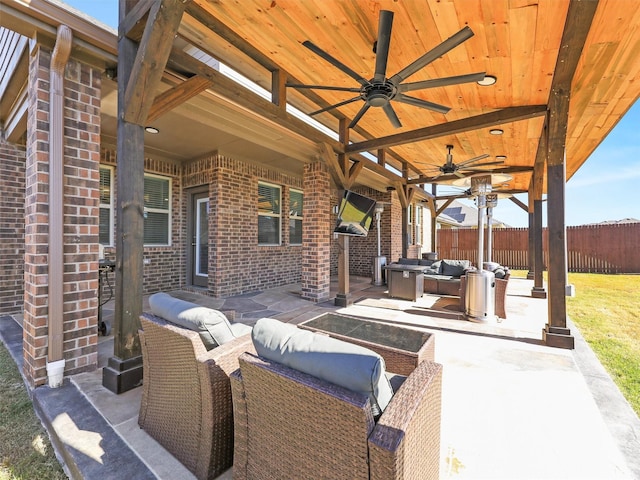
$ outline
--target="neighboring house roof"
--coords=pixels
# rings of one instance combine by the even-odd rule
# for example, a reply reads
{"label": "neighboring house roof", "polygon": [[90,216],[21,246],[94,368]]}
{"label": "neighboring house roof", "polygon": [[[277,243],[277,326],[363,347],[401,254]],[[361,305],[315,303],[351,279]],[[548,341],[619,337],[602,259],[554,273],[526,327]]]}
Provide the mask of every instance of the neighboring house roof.
{"label": "neighboring house roof", "polygon": [[608,225],[623,224],[627,224],[640,223],[640,220],[633,218],[623,218],[625,219],[615,220],[608,220],[600,222],[587,224],[590,225]]}
{"label": "neighboring house roof", "polygon": [[[468,205],[455,199],[449,207],[445,208],[438,218],[438,222],[449,225],[456,226],[462,228],[470,228],[477,227],[478,221],[478,209],[474,206]],[[494,217],[491,222],[493,226],[507,227],[509,226]],[[445,202],[438,202],[440,207]]]}

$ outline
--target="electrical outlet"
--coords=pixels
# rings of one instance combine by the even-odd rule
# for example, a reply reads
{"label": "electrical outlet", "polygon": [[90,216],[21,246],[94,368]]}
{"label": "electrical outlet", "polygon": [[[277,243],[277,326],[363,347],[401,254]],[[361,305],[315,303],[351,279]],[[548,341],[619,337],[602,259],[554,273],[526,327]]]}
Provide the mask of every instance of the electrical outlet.
{"label": "electrical outlet", "polygon": [[151,259],[147,258],[144,258],[143,263],[145,265],[149,265],[151,263]]}

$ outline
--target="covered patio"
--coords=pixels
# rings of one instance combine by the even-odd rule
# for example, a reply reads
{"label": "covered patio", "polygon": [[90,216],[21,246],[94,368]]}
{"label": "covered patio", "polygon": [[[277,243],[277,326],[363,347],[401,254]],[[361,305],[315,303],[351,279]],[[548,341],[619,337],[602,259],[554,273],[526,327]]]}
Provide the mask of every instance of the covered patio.
{"label": "covered patio", "polygon": [[[237,321],[252,325],[258,317],[268,314],[285,322],[299,323],[328,311],[336,311],[398,324],[435,334],[435,360],[446,366],[443,382],[442,431],[440,458],[440,479],[466,479],[633,479],[640,475],[640,462],[638,458],[640,422],[580,335],[573,351],[544,346],[539,337],[539,330],[546,321],[547,301],[527,295],[534,281],[521,278],[511,279],[508,292],[508,318],[490,329],[464,320],[455,309],[456,298],[427,295],[415,302],[388,298],[383,287],[372,286],[369,278],[356,277],[353,281],[356,298],[354,304],[346,308],[337,308],[331,301],[315,305],[300,299],[300,285],[290,285],[249,295],[232,297],[224,301],[185,291],[171,292],[175,296],[216,308],[235,308]],[[44,387],[34,390],[34,403],[59,446],[69,469],[85,478],[119,479],[125,476],[132,478],[187,479],[195,477],[137,425],[141,388],[117,395],[103,388],[99,370],[73,376],[62,392]],[[19,328],[16,323],[4,316],[0,324],[0,335],[14,355],[20,355],[20,344],[12,339],[11,332]],[[105,365],[112,350],[113,336],[100,340],[100,366]],[[112,302],[105,305],[105,316],[114,315]],[[219,479],[231,479],[230,469]],[[336,282],[331,291],[338,292]]]}

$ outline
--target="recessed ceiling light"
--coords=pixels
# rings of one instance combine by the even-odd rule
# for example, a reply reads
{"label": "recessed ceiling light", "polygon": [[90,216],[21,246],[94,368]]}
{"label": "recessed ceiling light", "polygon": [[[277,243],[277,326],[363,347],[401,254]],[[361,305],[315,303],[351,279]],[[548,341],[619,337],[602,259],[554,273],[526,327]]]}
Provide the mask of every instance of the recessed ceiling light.
{"label": "recessed ceiling light", "polygon": [[484,79],[482,80],[477,81],[478,84],[482,86],[488,86],[492,85],[496,83],[497,79],[495,76],[489,75],[485,75]]}
{"label": "recessed ceiling light", "polygon": [[494,128],[489,131],[490,134],[495,135],[501,135],[505,132],[503,130],[498,128]]}
{"label": "recessed ceiling light", "polygon": [[496,158],[496,160],[506,160],[507,157],[504,155],[498,155],[494,158]]}
{"label": "recessed ceiling light", "polygon": [[155,128],[157,127],[148,126],[144,128],[147,133],[153,134],[157,134],[159,133],[159,129]]}

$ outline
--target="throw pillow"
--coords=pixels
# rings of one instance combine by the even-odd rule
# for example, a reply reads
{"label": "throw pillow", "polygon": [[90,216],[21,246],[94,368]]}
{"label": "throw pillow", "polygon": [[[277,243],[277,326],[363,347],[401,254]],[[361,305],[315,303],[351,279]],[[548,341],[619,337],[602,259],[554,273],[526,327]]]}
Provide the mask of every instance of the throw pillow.
{"label": "throw pillow", "polygon": [[165,293],[160,292],[149,296],[150,310],[156,315],[168,321],[184,328],[198,332],[206,348],[210,350],[231,340],[236,337],[225,315],[221,312],[173,297]]}
{"label": "throw pillow", "polygon": [[404,265],[419,265],[419,259],[407,258],[400,258],[398,262],[399,264]]}
{"label": "throw pillow", "polygon": [[456,260],[442,259],[442,274],[452,276],[458,278],[465,273],[465,269],[469,267],[470,263],[468,260]]}
{"label": "throw pillow", "polygon": [[380,355],[366,348],[299,328],[294,325],[284,323],[274,319],[262,318],[257,321],[252,332],[252,339],[258,355],[329,382],[366,395],[370,398],[373,413],[376,417],[382,413],[392,398],[393,391],[385,373],[385,363]]}

